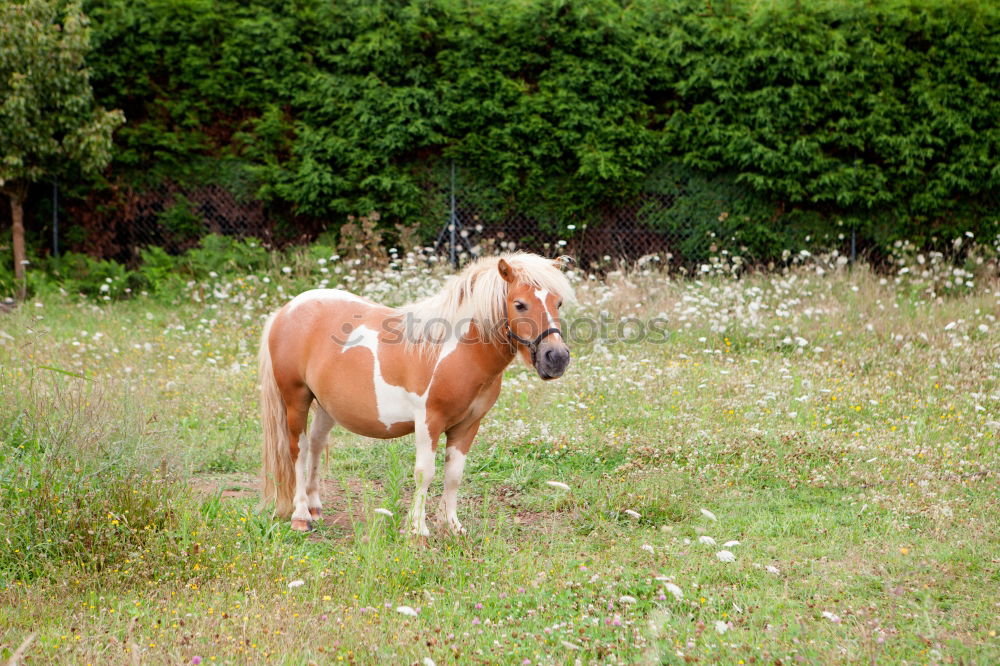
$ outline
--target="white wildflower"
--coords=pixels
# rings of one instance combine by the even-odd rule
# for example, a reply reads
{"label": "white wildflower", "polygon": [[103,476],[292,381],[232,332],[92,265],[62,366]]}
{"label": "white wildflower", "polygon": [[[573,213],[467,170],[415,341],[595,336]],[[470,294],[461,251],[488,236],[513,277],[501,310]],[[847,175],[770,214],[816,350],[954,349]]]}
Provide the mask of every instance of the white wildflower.
{"label": "white wildflower", "polygon": [[545,483],[550,486],[556,488],[566,491],[570,491],[570,487],[566,484],[562,482],[556,481],[546,481]]}
{"label": "white wildflower", "polygon": [[837,615],[831,612],[827,611],[823,611],[822,614],[823,617],[835,623],[841,623],[841,618]]}
{"label": "white wildflower", "polygon": [[619,603],[628,604],[635,604],[637,600],[635,597],[628,595],[623,595],[618,599]]}
{"label": "white wildflower", "polygon": [[701,510],[701,513],[703,515],[713,522],[717,520],[715,514],[707,509],[703,508]]}
{"label": "white wildflower", "polygon": [[724,634],[729,628],[728,623],[718,619],[715,623],[715,627],[716,631],[720,634]]}
{"label": "white wildflower", "polygon": [[711,536],[703,535],[698,538],[699,542],[706,545],[712,546],[716,545],[716,541]]}
{"label": "white wildflower", "polygon": [[683,593],[681,589],[675,584],[671,582],[667,582],[664,587],[669,592],[679,601],[683,598]]}
{"label": "white wildflower", "polygon": [[716,553],[716,557],[723,562],[734,562],[736,558],[734,554],[727,550],[722,550]]}
{"label": "white wildflower", "polygon": [[387,509],[383,508],[377,508],[374,512],[388,517],[392,517],[394,515],[393,512]]}
{"label": "white wildflower", "polygon": [[642,544],[641,549],[651,554],[651,555],[655,554],[655,551],[653,546],[649,544]]}
{"label": "white wildflower", "polygon": [[732,547],[741,545],[739,540],[731,540],[729,541],[728,541],[723,544],[724,548],[730,548]]}
{"label": "white wildflower", "polygon": [[305,584],[303,580],[299,579],[292,581],[288,583],[288,587],[292,589],[299,587]]}
{"label": "white wildflower", "polygon": [[638,512],[631,509],[627,509],[623,512],[627,515],[632,518],[637,519],[637,520],[641,518],[641,514]]}
{"label": "white wildflower", "polygon": [[416,610],[409,606],[399,606],[395,609],[398,613],[409,616],[416,617],[418,614]]}

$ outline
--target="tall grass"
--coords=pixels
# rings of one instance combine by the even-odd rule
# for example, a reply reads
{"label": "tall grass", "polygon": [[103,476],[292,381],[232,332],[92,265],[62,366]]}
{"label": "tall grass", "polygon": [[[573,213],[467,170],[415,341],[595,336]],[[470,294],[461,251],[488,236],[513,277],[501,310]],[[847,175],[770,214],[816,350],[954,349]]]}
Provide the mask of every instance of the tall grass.
{"label": "tall grass", "polygon": [[0,370],[0,511],[0,531],[7,547],[0,550],[0,571],[4,577],[29,581],[41,576],[62,573],[68,567],[96,573],[111,569],[128,569],[140,554],[165,547],[178,523],[177,507],[188,492],[186,484],[179,480],[149,430],[152,423],[124,384],[97,382],[49,368],[35,368],[20,377],[6,367]]}

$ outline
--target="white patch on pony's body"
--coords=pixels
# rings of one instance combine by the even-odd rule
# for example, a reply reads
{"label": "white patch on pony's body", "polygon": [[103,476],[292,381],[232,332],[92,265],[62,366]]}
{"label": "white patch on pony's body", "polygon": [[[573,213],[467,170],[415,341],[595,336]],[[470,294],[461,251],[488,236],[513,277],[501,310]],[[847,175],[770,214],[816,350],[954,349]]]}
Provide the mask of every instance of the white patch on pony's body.
{"label": "white patch on pony's body", "polygon": [[379,420],[389,429],[394,424],[404,422],[415,422],[417,412],[423,412],[426,408],[426,402],[433,383],[433,376],[444,359],[456,350],[462,339],[468,332],[471,322],[466,322],[458,333],[445,341],[439,353],[431,379],[422,395],[411,392],[402,387],[388,383],[382,375],[378,351],[379,343],[378,332],[364,325],[359,326],[352,331],[350,337],[343,346],[342,353],[356,347],[364,347],[371,351],[373,358],[373,382],[375,389],[375,401]]}
{"label": "white patch on pony's body", "polygon": [[467,334],[471,325],[471,320],[464,323],[456,335],[453,335],[441,344],[441,348],[437,357],[432,377],[432,381],[428,385],[424,397],[430,392],[430,385],[433,381],[433,377],[439,367],[444,359],[456,350],[461,341]]}
{"label": "white patch on pony's body", "polygon": [[[547,317],[548,323],[548,328],[558,329],[554,318],[550,312],[547,303],[547,298],[549,294],[549,291],[544,289],[538,289],[534,291],[534,293],[541,303]],[[560,340],[562,339],[561,332],[552,333],[553,336],[557,336]]]}
{"label": "white patch on pony's body", "polygon": [[346,291],[338,289],[312,289],[304,292],[298,295],[289,302],[287,312],[290,313],[297,307],[308,302],[319,301],[343,301],[368,305],[372,305],[370,302],[356,295]]}
{"label": "white patch on pony's body", "polygon": [[379,421],[388,429],[396,423],[407,422],[415,422],[415,417],[418,412],[422,413],[425,409],[427,394],[421,395],[408,391],[403,387],[389,384],[382,376],[378,350],[379,340],[377,331],[362,324],[353,330],[349,339],[343,346],[342,353],[356,347],[364,347],[371,351],[373,358],[373,375],[376,407]]}

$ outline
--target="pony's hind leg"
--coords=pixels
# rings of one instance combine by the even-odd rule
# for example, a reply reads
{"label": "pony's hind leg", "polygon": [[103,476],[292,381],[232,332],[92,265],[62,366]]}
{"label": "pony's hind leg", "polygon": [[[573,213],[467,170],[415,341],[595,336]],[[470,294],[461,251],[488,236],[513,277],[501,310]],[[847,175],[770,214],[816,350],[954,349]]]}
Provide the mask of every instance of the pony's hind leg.
{"label": "pony's hind leg", "polygon": [[320,480],[319,470],[322,452],[328,443],[328,436],[335,423],[334,419],[317,403],[314,411],[313,418],[309,433],[309,459],[308,468],[309,472],[306,487],[308,509],[311,519],[315,521],[322,520],[322,503],[319,490]]}
{"label": "pony's hind leg", "polygon": [[302,404],[291,405],[286,400],[287,420],[291,458],[294,467],[295,487],[293,499],[293,511],[291,517],[291,526],[293,530],[302,531],[307,531],[311,529],[311,517],[308,507],[308,499],[306,489],[306,467],[307,459],[306,452],[300,450],[299,441],[306,427],[309,408],[312,401],[310,395],[310,399]]}

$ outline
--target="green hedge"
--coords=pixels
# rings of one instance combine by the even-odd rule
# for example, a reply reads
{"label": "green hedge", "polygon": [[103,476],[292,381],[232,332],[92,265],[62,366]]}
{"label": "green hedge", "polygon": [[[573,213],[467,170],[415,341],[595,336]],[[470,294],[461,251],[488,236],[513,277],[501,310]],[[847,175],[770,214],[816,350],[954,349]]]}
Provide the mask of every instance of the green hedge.
{"label": "green hedge", "polygon": [[[435,159],[454,159],[490,183],[509,201],[572,225],[592,218],[600,208],[627,199],[646,186],[664,164],[684,167],[688,183],[721,183],[719,191],[738,191],[744,235],[765,250],[780,244],[781,230],[804,217],[832,225],[839,219],[883,243],[904,235],[916,239],[994,230],[1000,207],[1000,5],[962,0],[709,2],[692,0],[467,2],[463,0],[396,2],[308,0],[88,0],[96,44],[91,64],[100,105],[125,109],[129,125],[120,131],[111,177],[139,183],[165,179],[215,180],[265,199],[281,210],[339,223],[344,215],[379,210],[386,221],[421,221],[427,214],[425,183]],[[728,211],[697,207],[689,213],[702,221]]]}

